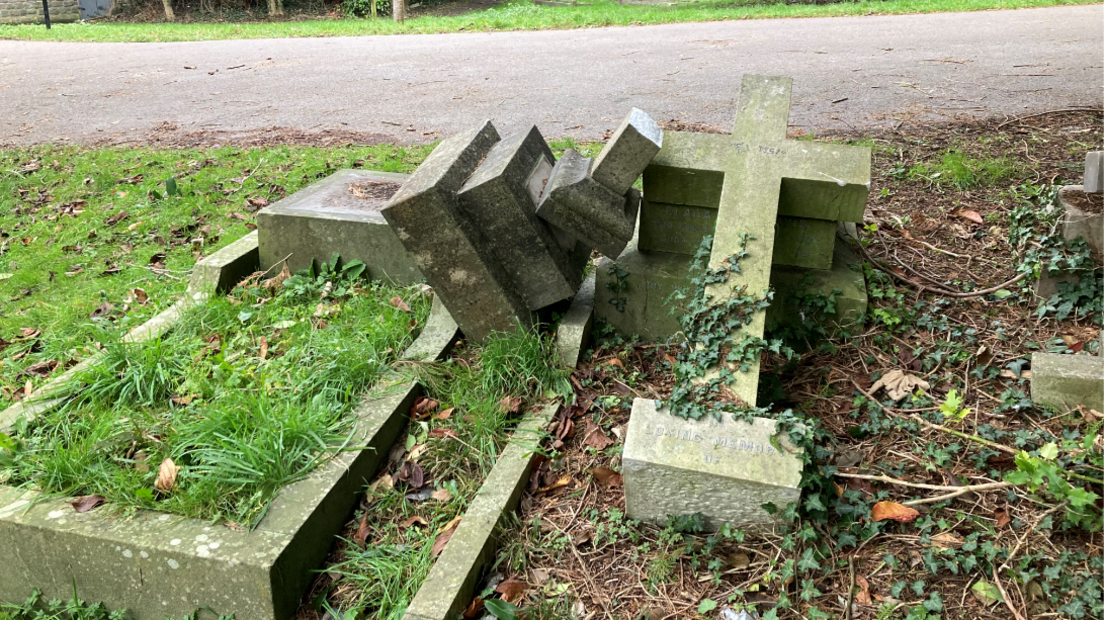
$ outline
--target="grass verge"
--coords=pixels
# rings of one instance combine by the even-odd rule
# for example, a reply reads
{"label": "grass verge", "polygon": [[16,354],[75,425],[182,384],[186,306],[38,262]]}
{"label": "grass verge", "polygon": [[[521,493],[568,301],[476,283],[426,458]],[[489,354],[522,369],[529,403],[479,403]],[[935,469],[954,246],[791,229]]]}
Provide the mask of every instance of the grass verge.
{"label": "grass verge", "polygon": [[[429,299],[415,289],[398,289],[375,283],[362,289],[349,276],[359,268],[355,262],[344,272],[275,277],[193,308],[169,334],[138,344],[105,338],[104,362],[78,374],[70,388],[72,395],[64,405],[29,422],[21,418],[0,454],[0,481],[69,496],[101,495],[112,507],[156,509],[185,516],[253,527],[281,487],[300,479],[338,449],[356,449],[347,444],[352,425],[348,411],[413,339],[428,314]],[[394,297],[405,299],[406,309],[392,302]]]}
{"label": "grass verge", "polygon": [[556,7],[536,5],[524,0],[516,0],[483,11],[448,17],[423,17],[396,23],[389,19],[340,19],[231,23],[91,23],[57,24],[49,31],[39,25],[0,25],[0,39],[89,42],[157,42],[302,37],[320,37],[566,29],[751,19],[884,15],[974,11],[1086,4],[1093,4],[1096,0],[866,0],[826,4],[791,4],[783,2],[749,2],[725,0],[706,0],[665,5],[623,5],[605,0],[597,0],[576,6]]}

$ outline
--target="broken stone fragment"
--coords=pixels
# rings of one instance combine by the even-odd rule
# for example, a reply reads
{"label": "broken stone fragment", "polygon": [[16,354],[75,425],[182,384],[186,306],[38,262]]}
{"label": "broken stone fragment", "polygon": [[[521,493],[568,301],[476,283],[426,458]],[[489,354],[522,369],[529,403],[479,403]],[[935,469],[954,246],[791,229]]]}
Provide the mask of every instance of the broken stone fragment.
{"label": "broken stone fragment", "polygon": [[591,177],[620,195],[625,195],[662,147],[663,133],[657,123],[641,110],[633,108],[618,128],[595,160],[592,168]]}
{"label": "broken stone fragment", "polygon": [[494,254],[492,244],[473,221],[461,212],[457,193],[500,139],[497,132],[489,121],[477,128],[456,135],[440,143],[382,210],[384,217],[468,339],[478,343],[495,331],[512,331],[519,323],[526,327],[532,323],[532,318],[522,297]]}
{"label": "broken stone fragment", "polygon": [[570,252],[558,242],[551,228],[536,215],[536,204],[553,169],[555,157],[535,125],[529,131],[509,137],[497,143],[458,193],[459,204],[463,214],[474,222],[491,244],[491,250],[530,310],[536,310],[573,296],[582,278],[582,270],[571,264]]}
{"label": "broken stone fragment", "polygon": [[1086,154],[1085,173],[1083,187],[1085,193],[1104,193],[1104,151],[1097,151]]}
{"label": "broken stone fragment", "polygon": [[616,257],[633,236],[639,204],[639,194],[627,197],[612,190],[589,175],[591,160],[571,149],[567,149],[556,164],[537,209],[537,216],[588,246],[596,249],[606,256]]}

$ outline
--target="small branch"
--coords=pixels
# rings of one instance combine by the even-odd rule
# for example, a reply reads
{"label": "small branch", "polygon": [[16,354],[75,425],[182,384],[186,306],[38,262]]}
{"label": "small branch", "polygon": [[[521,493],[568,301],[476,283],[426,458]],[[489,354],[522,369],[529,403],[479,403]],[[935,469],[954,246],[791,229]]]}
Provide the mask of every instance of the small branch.
{"label": "small branch", "polygon": [[1014,117],[997,125],[996,129],[999,129],[1008,124],[1035,117],[1059,113],[1072,112],[1101,112],[1101,108],[1066,108],[1060,109],[1052,110],[1031,114]]}
{"label": "small branch", "polygon": [[1015,607],[1009,597],[1004,587],[999,578],[997,569],[993,573],[994,581],[1007,607],[1012,613],[1017,620],[1026,620]]}
{"label": "small branch", "polygon": [[1064,507],[1068,504],[1068,500],[1054,506],[1043,513],[1032,525],[1022,538],[1018,542],[1010,553],[1008,558],[1003,562],[999,570],[1003,570],[1009,567],[1010,564],[1024,543],[1034,531],[1045,519],[1049,515]]}
{"label": "small branch", "polygon": [[[933,288],[914,281],[897,273],[870,255],[860,241],[857,245],[864,257],[880,270],[906,284],[935,294],[953,298],[962,299],[981,296],[992,293],[1012,285],[1027,277],[1028,273],[1024,272],[1001,284],[980,290],[965,292],[955,292],[939,288]],[[949,252],[938,250],[948,254]]]}
{"label": "small branch", "polygon": [[971,492],[991,490],[1013,486],[1011,483],[1003,482],[987,483],[957,487],[908,482],[881,475],[877,476],[860,474],[837,473],[836,476],[847,478],[851,478],[875,481],[909,487],[941,491],[952,491],[949,493],[931,498],[906,501],[903,505],[911,505],[937,502],[956,497]]}

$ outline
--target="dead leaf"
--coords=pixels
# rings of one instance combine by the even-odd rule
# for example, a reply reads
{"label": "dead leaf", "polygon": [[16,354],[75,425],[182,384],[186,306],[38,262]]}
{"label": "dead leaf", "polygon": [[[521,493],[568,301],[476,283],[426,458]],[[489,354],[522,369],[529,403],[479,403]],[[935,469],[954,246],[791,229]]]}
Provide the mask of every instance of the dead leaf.
{"label": "dead leaf", "polygon": [[42,333],[39,329],[31,328],[20,328],[21,339],[31,339],[37,337]]}
{"label": "dead leaf", "polygon": [[500,594],[503,601],[516,604],[523,598],[525,593],[529,588],[529,584],[513,577],[510,577],[499,584],[495,591],[496,593]]}
{"label": "dead leaf", "polygon": [[448,408],[436,414],[435,418],[439,420],[445,420],[449,419],[453,412],[455,408]]}
{"label": "dead leaf", "polygon": [[600,451],[605,449],[614,443],[604,432],[601,428],[590,420],[588,418],[585,422],[586,431],[585,432],[584,443]]}
{"label": "dead leaf", "polygon": [[750,558],[747,554],[741,553],[733,553],[726,556],[726,560],[727,564],[735,569],[742,569],[747,568],[750,564]]}
{"label": "dead leaf", "polygon": [[571,476],[562,476],[547,486],[538,489],[537,493],[542,493],[557,489],[568,485],[571,481]]}
{"label": "dead leaf", "polygon": [[947,549],[953,546],[962,544],[964,542],[962,537],[958,536],[952,532],[943,532],[931,537],[932,545],[940,549]]}
{"label": "dead leaf", "polygon": [[395,307],[405,312],[411,312],[411,308],[401,299],[401,297],[396,296],[389,299],[390,303]]}
{"label": "dead leaf", "polygon": [[462,617],[466,620],[473,620],[481,616],[485,606],[482,598],[477,596],[472,601],[462,614]]}
{"label": "dead leaf", "polygon": [[522,397],[511,397],[507,396],[500,400],[499,403],[500,409],[503,413],[514,414],[518,413],[522,404]]}
{"label": "dead leaf", "polygon": [[437,409],[439,405],[438,401],[420,395],[415,401],[411,409],[411,418],[417,421],[425,420],[430,417],[431,413]]}
{"label": "dead leaf", "polygon": [[459,524],[462,517],[458,516],[448,523],[436,537],[431,550],[431,557],[435,558],[442,552],[454,533]]}
{"label": "dead leaf", "polygon": [[196,395],[184,395],[171,398],[171,400],[174,404],[183,405],[187,405],[191,403],[194,399]]}
{"label": "dead leaf", "polygon": [[157,480],[155,484],[155,489],[164,492],[171,492],[175,486],[177,477],[180,469],[171,458],[167,458],[162,461],[160,466]]}
{"label": "dead leaf", "polygon": [[597,481],[604,486],[617,487],[623,485],[623,476],[610,468],[602,467],[598,467],[590,470],[590,472]]}
{"label": "dead leaf", "polygon": [[403,529],[409,528],[415,525],[428,526],[429,522],[424,518],[418,515],[414,515],[405,519],[399,523],[400,527],[405,528]]}
{"label": "dead leaf", "polygon": [[427,451],[429,446],[426,444],[418,444],[413,446],[407,456],[408,460],[415,462],[419,459],[419,457]]}
{"label": "dead leaf", "polygon": [[622,361],[620,359],[616,358],[612,358],[612,359],[608,361],[608,364],[612,366],[617,366],[623,369],[624,369],[624,365]]}
{"label": "dead leaf", "polygon": [[870,393],[876,393],[880,388],[884,387],[887,395],[894,401],[899,401],[912,393],[917,389],[926,390],[930,389],[930,383],[914,375],[895,368],[886,373],[875,383],[870,388]]}
{"label": "dead leaf", "polygon": [[266,359],[268,351],[269,345],[266,336],[261,336],[259,340],[260,343],[259,358],[263,360]]}
{"label": "dead leaf", "polygon": [[107,501],[106,498],[100,495],[87,495],[89,496],[80,497],[70,502],[72,506],[77,513],[85,513],[103,504]]}
{"label": "dead leaf", "polygon": [[142,288],[134,288],[129,291],[126,303],[137,303],[140,305],[146,305],[149,300],[148,294]]}
{"label": "dead leaf", "polygon": [[385,489],[390,490],[394,488],[394,484],[393,477],[389,474],[384,473],[380,476],[372,483],[370,488],[374,489],[378,487],[381,487]]}
{"label": "dead leaf", "polygon": [[246,199],[247,207],[250,211],[255,211],[261,209],[270,205],[270,201],[263,197],[251,197]]}
{"label": "dead leaf", "polygon": [[121,211],[109,217],[105,222],[106,226],[113,226],[119,222],[124,220],[128,218],[129,216],[125,211]]}
{"label": "dead leaf", "polygon": [[887,501],[883,501],[875,504],[872,509],[872,518],[875,522],[889,519],[904,522],[910,522],[914,520],[919,516],[919,512],[911,508],[898,503]]}
{"label": "dead leaf", "polygon": [[441,427],[437,427],[430,430],[428,434],[429,437],[442,438],[455,438],[459,436],[454,430]]}
{"label": "dead leaf", "polygon": [[407,459],[400,468],[396,479],[404,482],[414,489],[421,489],[425,484],[425,479],[423,470],[420,465]]}
{"label": "dead leaf", "polygon": [[134,454],[133,459],[135,470],[142,473],[148,473],[149,469],[149,466],[147,462],[148,456],[144,450],[139,450]]}
{"label": "dead leaf", "polygon": [[41,377],[47,377],[58,365],[58,361],[54,360],[50,360],[48,361],[40,362],[27,367],[20,372],[19,375],[31,375]]}
{"label": "dead leaf", "polygon": [[984,221],[981,215],[977,212],[973,210],[962,208],[958,208],[953,213],[957,216],[969,220],[978,224],[983,224]]}
{"label": "dead leaf", "polygon": [[114,307],[114,305],[110,303],[105,301],[96,309],[90,314],[90,318],[94,319],[103,317],[109,313]]}
{"label": "dead leaf", "polygon": [[997,529],[1001,529],[1007,526],[1012,520],[1010,512],[1007,508],[999,508],[994,511],[994,516],[996,520]]}
{"label": "dead leaf", "polygon": [[360,523],[353,537],[353,541],[359,546],[363,548],[365,545],[368,534],[368,526],[367,521],[368,511],[365,509]]}
{"label": "dead leaf", "polygon": [[869,589],[869,582],[864,576],[858,575],[855,580],[859,588],[859,592],[855,596],[855,601],[860,605],[868,606],[873,605]]}
{"label": "dead leaf", "polygon": [[435,500],[443,502],[446,502],[450,500],[452,496],[448,489],[442,487],[436,490],[432,493],[430,497]]}

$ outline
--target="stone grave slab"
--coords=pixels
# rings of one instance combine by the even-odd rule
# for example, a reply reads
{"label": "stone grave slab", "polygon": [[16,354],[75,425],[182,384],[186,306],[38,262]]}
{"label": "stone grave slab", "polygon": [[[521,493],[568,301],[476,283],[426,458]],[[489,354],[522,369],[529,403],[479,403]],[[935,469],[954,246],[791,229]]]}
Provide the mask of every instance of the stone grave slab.
{"label": "stone grave slab", "polygon": [[595,159],[591,171],[591,177],[621,195],[626,194],[640,176],[642,171],[659,151],[662,147],[663,133],[657,123],[641,110],[633,108]]}
{"label": "stone grave slab", "polygon": [[668,517],[702,513],[708,530],[715,531],[723,524],[746,525],[772,522],[774,518],[761,507],[765,504],[773,504],[780,509],[798,500],[803,463],[799,452],[793,450],[785,436],[777,438],[781,451],[772,445],[771,438],[775,431],[775,420],[757,418],[751,423],[683,420],[658,407],[656,400],[636,398],[633,404],[622,457],[627,514],[629,518],[664,524]]}
{"label": "stone grave slab", "polygon": [[639,201],[618,193],[593,179],[589,175],[591,160],[568,148],[557,162],[537,209],[537,215],[547,222],[607,256],[618,256],[632,237]]}
{"label": "stone grave slab", "polygon": [[310,267],[312,261],[328,261],[336,252],[343,261],[360,260],[365,263],[370,277],[403,285],[423,280],[422,275],[381,213],[383,207],[410,175],[357,170],[341,170],[327,178],[293,194],[258,212],[257,217],[260,266],[264,271],[286,258],[291,272]]}
{"label": "stone grave slab", "polygon": [[479,343],[494,331],[511,331],[520,324],[526,328],[533,320],[524,300],[492,251],[493,240],[484,236],[479,227],[461,212],[457,193],[499,140],[498,132],[488,120],[480,127],[449,137],[435,149],[383,209],[383,215],[421,272],[443,302],[468,339]]}
{"label": "stone grave slab", "polygon": [[532,127],[529,131],[507,138],[496,144],[458,193],[459,204],[464,214],[482,229],[484,237],[493,241],[490,247],[531,311],[571,297],[582,278],[582,271],[556,239],[550,227],[536,216],[536,205],[553,169],[555,157],[536,127]]}
{"label": "stone grave slab", "polygon": [[1052,406],[1063,413],[1080,405],[1099,411],[1104,412],[1104,358],[1099,355],[1074,355],[1043,353],[1034,353],[1032,357],[1031,397],[1035,402]]}

